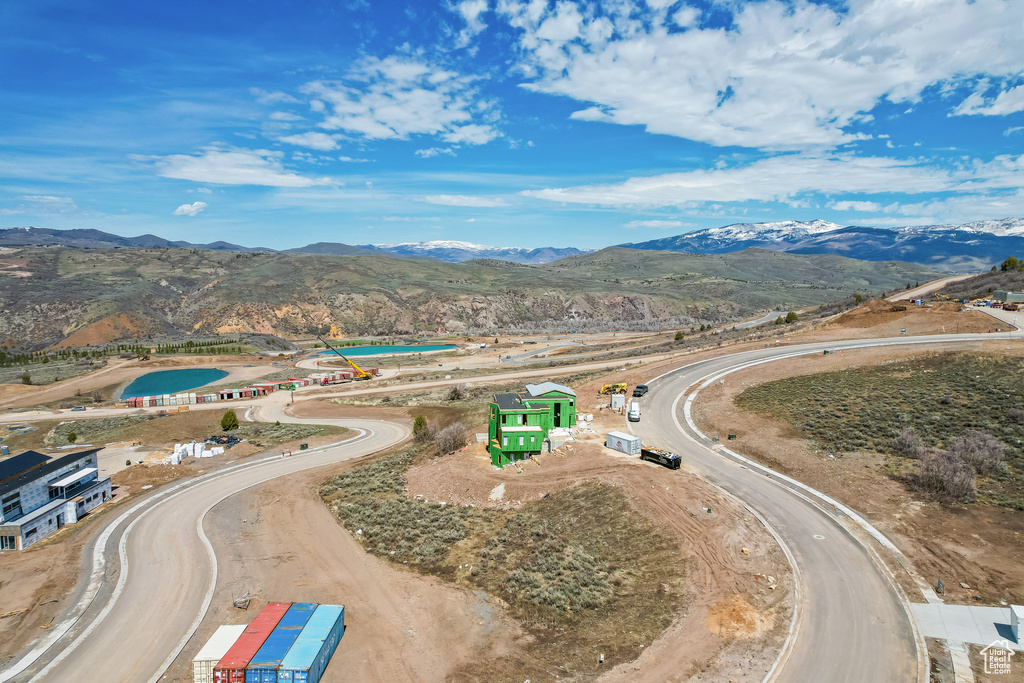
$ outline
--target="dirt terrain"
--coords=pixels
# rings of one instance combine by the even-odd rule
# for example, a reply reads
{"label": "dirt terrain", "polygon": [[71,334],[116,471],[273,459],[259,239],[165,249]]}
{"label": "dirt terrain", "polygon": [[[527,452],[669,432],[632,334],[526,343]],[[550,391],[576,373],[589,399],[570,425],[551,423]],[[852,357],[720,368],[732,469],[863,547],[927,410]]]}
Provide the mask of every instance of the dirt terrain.
{"label": "dirt terrain", "polygon": [[[749,386],[788,377],[859,367],[910,357],[922,351],[892,348],[843,351],[833,355],[780,361],[753,367],[728,376],[724,385],[716,385],[701,392],[693,413],[699,427],[709,435],[737,434],[730,447],[821,491],[861,512],[911,559],[917,571],[932,584],[942,577],[948,603],[999,603],[1000,599],[1020,603],[1024,598],[1024,520],[1019,512],[977,503],[966,506],[943,506],[905,488],[903,484],[888,477],[883,468],[885,457],[873,452],[851,452],[834,459],[816,449],[788,425],[736,407],[732,399]],[[1024,355],[1024,351],[995,342],[979,342],[968,347],[979,352]]]}
{"label": "dirt terrain", "polygon": [[[905,301],[892,301],[872,300],[861,306],[815,326],[807,332],[797,335],[801,341],[838,339],[891,337],[955,333],[988,333],[1007,329],[1006,324],[978,310],[951,302],[937,302],[916,306]],[[894,310],[901,307],[907,307],[904,311]]]}
{"label": "dirt terrain", "polygon": [[[171,671],[170,680],[189,681],[187,661],[220,623],[244,623],[262,603],[277,600],[336,602],[345,604],[348,629],[325,681],[479,680],[468,671],[492,670],[495,680],[516,680],[514,671],[530,659],[530,638],[496,600],[481,592],[401,569],[364,552],[317,497],[320,482],[352,465],[348,464],[278,481],[232,497],[212,512],[207,524],[220,558],[221,576],[210,615]],[[681,681],[699,673],[702,680],[759,680],[774,660],[789,623],[792,580],[783,553],[759,523],[738,504],[690,474],[668,470],[601,448],[595,436],[532,460],[520,468],[493,469],[481,445],[413,467],[408,474],[408,495],[478,506],[511,506],[587,480],[626,487],[638,510],[679,539],[680,561],[686,565],[689,605],[663,636],[648,644],[640,658],[609,671],[603,678],[618,681]],[[249,591],[257,597],[248,614],[231,607],[231,599]],[[338,415],[338,406],[314,403],[302,416]],[[763,576],[773,576],[777,589],[771,590]],[[377,415],[398,413],[396,409],[377,409]]]}

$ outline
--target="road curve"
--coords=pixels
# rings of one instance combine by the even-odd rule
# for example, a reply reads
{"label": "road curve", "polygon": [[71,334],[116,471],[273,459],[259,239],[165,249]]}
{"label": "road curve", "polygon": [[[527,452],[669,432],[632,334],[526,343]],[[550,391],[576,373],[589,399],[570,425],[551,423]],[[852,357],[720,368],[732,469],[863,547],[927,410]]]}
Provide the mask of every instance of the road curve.
{"label": "road curve", "polygon": [[212,597],[217,578],[216,559],[202,529],[203,518],[214,505],[237,492],[281,476],[362,456],[401,442],[410,434],[405,426],[389,422],[354,420],[317,420],[351,427],[358,436],[341,443],[290,457],[274,456],[225,468],[157,491],[110,521],[93,548],[93,562],[105,562],[96,595],[66,633],[33,662],[18,661],[0,675],[0,680],[63,681],[157,681],[197,628]]}
{"label": "road curve", "polygon": [[911,614],[904,608],[904,600],[873,552],[847,530],[841,512],[826,513],[824,507],[779,479],[769,478],[728,457],[685,426],[680,407],[682,395],[697,382],[752,362],[767,362],[803,354],[820,354],[825,348],[838,350],[874,346],[912,345],[975,341],[992,335],[943,335],[939,336],[822,343],[748,351],[687,365],[648,382],[651,390],[644,401],[642,422],[632,427],[648,444],[664,446],[680,453],[693,471],[747,503],[764,517],[794,555],[802,577],[797,636],[787,660],[778,668],[776,681],[844,681],[863,683],[918,680],[927,661],[920,653]]}

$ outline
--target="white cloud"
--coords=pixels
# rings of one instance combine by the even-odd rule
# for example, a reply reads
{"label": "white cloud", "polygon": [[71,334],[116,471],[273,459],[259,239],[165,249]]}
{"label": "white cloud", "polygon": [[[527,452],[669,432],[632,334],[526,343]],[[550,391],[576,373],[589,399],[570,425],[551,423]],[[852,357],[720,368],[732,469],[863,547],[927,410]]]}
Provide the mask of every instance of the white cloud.
{"label": "white cloud", "polygon": [[423,200],[429,203],[441,205],[486,208],[502,207],[509,205],[504,200],[497,198],[478,197],[461,195],[434,195],[423,197]]}
{"label": "white cloud", "polygon": [[369,162],[369,159],[361,158],[356,158],[348,156],[342,156],[337,157],[337,161],[352,163],[364,163]]}
{"label": "white cloud", "polygon": [[556,202],[613,206],[670,206],[690,208],[710,202],[742,202],[746,201],[783,202],[796,206],[802,195],[821,193],[840,196],[900,193],[909,195],[944,192],[978,193],[983,191],[1015,189],[1024,185],[1024,156],[1001,155],[988,162],[968,160],[949,168],[942,168],[915,160],[901,160],[884,157],[782,155],[764,159],[742,166],[699,170],[646,177],[635,177],[620,183],[525,191],[523,195]]}
{"label": "white cloud", "polygon": [[212,190],[208,188],[203,187],[195,188],[195,192],[205,194],[212,194]]}
{"label": "white cloud", "polygon": [[951,115],[971,115],[1002,116],[1024,110],[1024,84],[1002,91],[993,99],[986,98],[982,89],[976,90],[953,111]]}
{"label": "white cloud", "polygon": [[250,88],[250,92],[260,103],[265,104],[298,103],[299,101],[293,96],[283,92],[277,91],[268,91],[258,88]]}
{"label": "white cloud", "polygon": [[877,212],[882,211],[883,207],[880,203],[869,201],[832,201],[827,206],[833,210],[842,211]]}
{"label": "white cloud", "polygon": [[306,147],[322,151],[330,151],[338,148],[338,142],[334,137],[324,133],[312,131],[304,133],[298,134],[278,138],[280,142],[302,147]]}
{"label": "white cloud", "polygon": [[[648,131],[696,140],[720,146],[735,145],[772,150],[827,149],[862,138],[850,127],[866,119],[880,101],[915,105],[926,88],[939,85],[954,90],[985,75],[1000,79],[1019,77],[1024,63],[1024,42],[1018,37],[1024,17],[1024,2],[1001,0],[852,0],[836,10],[823,3],[775,0],[710,3],[718,13],[731,11],[731,20],[699,28],[697,9],[685,3],[669,16],[662,1],[645,8],[637,3],[609,2],[602,6],[562,1],[553,5],[537,0],[498,0],[497,13],[517,30],[523,57],[519,67],[531,90],[573,98],[588,105],[573,114],[573,119],[644,126]],[[963,102],[961,112],[1003,114],[1024,109],[1024,90],[1019,86],[989,100]],[[679,22],[690,28],[677,31]]]}
{"label": "white cloud", "polygon": [[442,148],[435,147],[416,150],[415,154],[422,158],[431,158],[442,154],[454,157],[456,155],[454,149],[450,148]]}
{"label": "white cloud", "polygon": [[287,170],[281,163],[283,152],[212,146],[197,155],[174,154],[162,157],[131,155],[131,159],[152,164],[160,176],[197,182],[230,185],[253,185],[279,187],[307,187],[332,183],[328,178],[309,178]]}
{"label": "white cloud", "polygon": [[683,221],[672,220],[633,220],[623,226],[630,229],[639,228],[672,229],[682,228],[684,225]]}
{"label": "white cloud", "polygon": [[487,4],[486,0],[464,0],[455,5],[456,12],[462,17],[466,24],[465,28],[460,32],[456,47],[466,47],[474,36],[486,29],[486,25],[481,18],[482,14],[487,11]]}
{"label": "white cloud", "polygon": [[173,213],[173,215],[186,216],[195,216],[201,212],[207,207],[207,203],[201,201],[197,201],[191,204],[184,204],[178,207]]}
{"label": "white cloud", "polygon": [[484,144],[501,135],[491,122],[496,116],[494,103],[481,99],[472,78],[431,65],[413,56],[391,56],[384,59],[368,57],[358,62],[341,81],[314,81],[303,86],[302,91],[318,104],[313,109],[325,115],[319,126],[328,130],[341,130],[373,140],[406,139],[415,135],[436,135],[449,142],[477,145]]}
{"label": "white cloud", "polygon": [[43,215],[63,215],[79,212],[79,207],[71,198],[48,195],[23,195],[18,198],[24,203],[12,208],[0,209],[0,215],[20,215],[24,214]]}

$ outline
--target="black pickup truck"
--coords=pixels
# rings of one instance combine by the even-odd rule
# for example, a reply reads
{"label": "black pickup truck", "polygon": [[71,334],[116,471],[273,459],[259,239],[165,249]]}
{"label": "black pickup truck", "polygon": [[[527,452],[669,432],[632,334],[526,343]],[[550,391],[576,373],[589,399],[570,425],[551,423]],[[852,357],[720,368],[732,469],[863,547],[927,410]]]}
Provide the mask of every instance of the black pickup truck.
{"label": "black pickup truck", "polygon": [[641,449],[640,459],[649,461],[660,464],[674,470],[680,468],[681,460],[679,455],[661,449],[645,447]]}
{"label": "black pickup truck", "polygon": [[649,390],[646,385],[641,384],[636,386],[633,391],[632,396],[635,397],[641,397],[645,395]]}

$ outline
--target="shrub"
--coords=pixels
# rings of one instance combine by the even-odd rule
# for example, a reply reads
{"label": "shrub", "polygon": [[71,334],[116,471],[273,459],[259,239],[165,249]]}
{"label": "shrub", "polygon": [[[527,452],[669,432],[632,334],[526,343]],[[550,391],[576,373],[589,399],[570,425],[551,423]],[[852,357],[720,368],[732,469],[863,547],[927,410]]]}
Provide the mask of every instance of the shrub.
{"label": "shrub", "polygon": [[956,454],[944,450],[935,454],[926,456],[922,460],[919,474],[916,479],[916,483],[920,489],[933,495],[941,502],[952,504],[957,503],[969,503],[976,499],[975,474],[971,466]]}
{"label": "shrub", "polygon": [[428,434],[427,433],[429,428],[426,417],[422,415],[419,415],[414,419],[412,431],[413,430],[414,439],[418,442],[422,442]]}
{"label": "shrub", "polygon": [[460,390],[458,386],[452,386],[447,396],[447,401],[451,402],[459,400],[463,398],[463,394]]}
{"label": "shrub", "polygon": [[70,444],[74,444],[77,440],[77,435],[75,432],[71,432],[67,435],[67,439]]}
{"label": "shrub", "polygon": [[684,339],[684,334],[682,331],[678,331],[675,333],[674,340],[676,341],[680,341]]}
{"label": "shrub", "polygon": [[229,431],[238,428],[239,424],[237,416],[234,410],[228,408],[223,415],[220,423],[223,431]]}
{"label": "shrub", "polygon": [[799,317],[795,311],[789,311],[785,318],[785,323],[792,323],[798,321]]}
{"label": "shrub", "polygon": [[926,454],[926,450],[924,442],[910,426],[903,429],[899,435],[893,440],[892,447],[897,454],[906,457],[916,459],[922,459]]}
{"label": "shrub", "polygon": [[434,437],[434,441],[438,449],[439,453],[447,453],[452,452],[466,445],[467,441],[467,436],[465,428],[461,422],[457,422],[439,431]]}
{"label": "shrub", "polygon": [[949,452],[962,460],[972,467],[978,475],[989,475],[1004,470],[1005,445],[988,432],[972,431],[952,442],[949,448]]}
{"label": "shrub", "polygon": [[22,384],[29,385],[31,385],[31,379],[30,375],[26,373],[27,374],[25,374],[21,376],[21,380]]}

